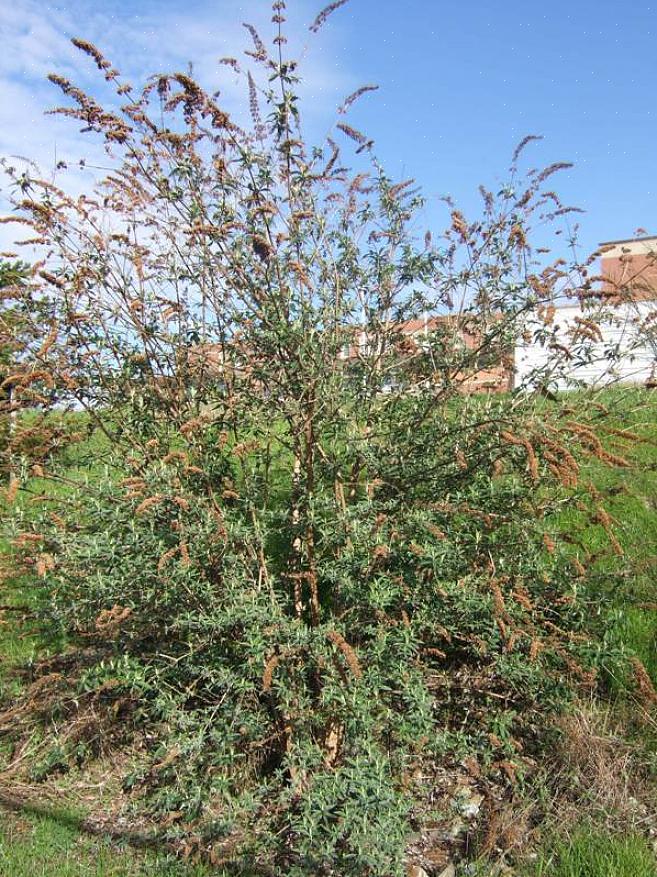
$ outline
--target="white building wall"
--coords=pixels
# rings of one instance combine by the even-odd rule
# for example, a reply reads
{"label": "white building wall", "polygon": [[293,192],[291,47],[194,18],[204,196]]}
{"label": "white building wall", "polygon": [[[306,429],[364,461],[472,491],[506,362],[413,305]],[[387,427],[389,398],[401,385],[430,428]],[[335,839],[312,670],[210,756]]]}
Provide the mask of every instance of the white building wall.
{"label": "white building wall", "polygon": [[[515,348],[515,386],[547,385],[557,389],[566,389],[578,386],[605,386],[616,383],[644,383],[654,375],[657,362],[657,301],[642,301],[607,307],[595,315],[579,306],[566,306],[556,309],[552,322],[548,325],[537,317],[527,322],[526,339]],[[602,340],[590,341],[583,337],[587,326],[580,321],[594,321],[599,327]]]}

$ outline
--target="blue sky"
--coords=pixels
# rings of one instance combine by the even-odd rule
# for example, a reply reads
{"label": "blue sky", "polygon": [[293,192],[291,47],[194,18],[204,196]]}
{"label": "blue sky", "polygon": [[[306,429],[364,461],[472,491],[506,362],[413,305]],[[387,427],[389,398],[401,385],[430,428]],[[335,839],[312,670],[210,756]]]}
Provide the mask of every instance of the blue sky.
{"label": "blue sky", "polygon": [[[532,147],[526,161],[541,166],[557,161],[573,161],[576,167],[561,176],[555,186],[567,202],[583,208],[580,238],[584,249],[592,249],[599,241],[631,236],[638,226],[657,234],[657,111],[653,97],[657,75],[657,5],[639,0],[628,6],[603,0],[554,0],[550,4],[512,1],[447,3],[424,0],[353,0],[331,17],[317,38],[306,29],[322,4],[305,0],[289,0],[291,48],[302,54],[307,80],[303,90],[310,132],[317,137],[329,130],[342,97],[363,83],[377,83],[381,89],[355,106],[350,121],[375,139],[377,153],[393,175],[415,177],[428,199],[423,221],[438,228],[445,218],[439,197],[450,193],[466,213],[477,206],[479,182],[491,188],[503,181],[513,148],[525,134],[541,134],[546,139]],[[227,107],[235,112],[244,99],[238,84],[216,61],[224,54],[238,55],[249,42],[240,22],[252,21],[265,37],[271,26],[268,0],[189,0],[183,3],[170,0],[62,0],[6,0],[0,6],[0,155],[26,155],[48,170],[57,158],[100,157],[68,121],[42,115],[58,98],[44,76],[53,69],[87,85],[95,80],[90,62],[67,44],[69,36],[82,36],[98,44],[135,84],[154,71],[185,68],[190,59],[205,85],[221,87]],[[74,183],[83,188],[90,180],[80,176]]]}

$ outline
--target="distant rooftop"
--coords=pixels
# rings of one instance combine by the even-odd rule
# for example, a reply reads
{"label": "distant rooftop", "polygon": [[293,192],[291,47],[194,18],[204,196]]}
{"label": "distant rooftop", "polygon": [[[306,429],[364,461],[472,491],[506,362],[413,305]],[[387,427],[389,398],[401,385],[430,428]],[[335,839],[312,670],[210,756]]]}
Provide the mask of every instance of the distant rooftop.
{"label": "distant rooftop", "polygon": [[657,235],[646,235],[639,237],[635,237],[627,239],[622,239],[606,241],[600,243],[599,246],[606,246],[617,245],[646,242],[655,240],[657,242]]}

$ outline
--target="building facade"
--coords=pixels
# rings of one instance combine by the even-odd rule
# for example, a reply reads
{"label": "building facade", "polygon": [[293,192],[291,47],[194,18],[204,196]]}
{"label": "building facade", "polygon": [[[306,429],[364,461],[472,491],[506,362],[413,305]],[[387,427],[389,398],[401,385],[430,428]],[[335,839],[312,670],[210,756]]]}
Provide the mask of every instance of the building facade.
{"label": "building facade", "polygon": [[548,325],[545,316],[536,315],[528,323],[526,336],[515,350],[515,386],[530,386],[545,382],[562,389],[583,386],[606,386],[619,383],[654,385],[657,377],[657,236],[644,238],[606,242],[600,245],[601,269],[593,295],[586,303],[557,307],[550,311]]}

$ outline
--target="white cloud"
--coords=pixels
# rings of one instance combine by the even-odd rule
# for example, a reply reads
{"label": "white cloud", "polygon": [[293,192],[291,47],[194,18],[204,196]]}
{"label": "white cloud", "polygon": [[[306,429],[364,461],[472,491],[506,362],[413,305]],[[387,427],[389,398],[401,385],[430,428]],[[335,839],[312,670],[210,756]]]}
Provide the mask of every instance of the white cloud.
{"label": "white cloud", "polygon": [[[69,39],[75,35],[95,43],[136,88],[154,73],[187,69],[188,62],[193,62],[195,75],[206,88],[222,90],[220,101],[231,114],[243,115],[247,102],[244,83],[217,60],[226,54],[248,64],[242,50],[252,47],[243,20],[253,24],[267,45],[274,34],[269,1],[255,0],[245,3],[234,0],[191,0],[185,7],[167,0],[144,0],[135,6],[128,0],[106,0],[101,5],[91,0],[65,0],[66,6],[46,5],[40,0],[9,0],[0,6],[0,31],[3,49],[0,55],[0,156],[24,156],[36,162],[45,176],[51,176],[57,161],[65,161],[74,168],[81,157],[96,165],[102,161],[102,147],[93,136],[80,134],[76,122],[45,113],[60,102],[61,94],[45,79],[51,71],[67,77],[96,94],[105,85],[93,62],[72,46]],[[318,10],[315,3],[305,0],[296,4],[287,28],[290,56],[303,58],[301,95],[311,136],[322,137],[335,117],[335,108],[357,84],[346,68],[335,61],[342,61],[338,42],[339,26],[332,22],[316,39],[309,34],[308,25]],[[91,185],[90,173],[68,172],[66,188],[79,191]],[[9,226],[0,226],[0,251],[14,235]],[[0,179],[0,198],[6,194],[6,182]]]}

